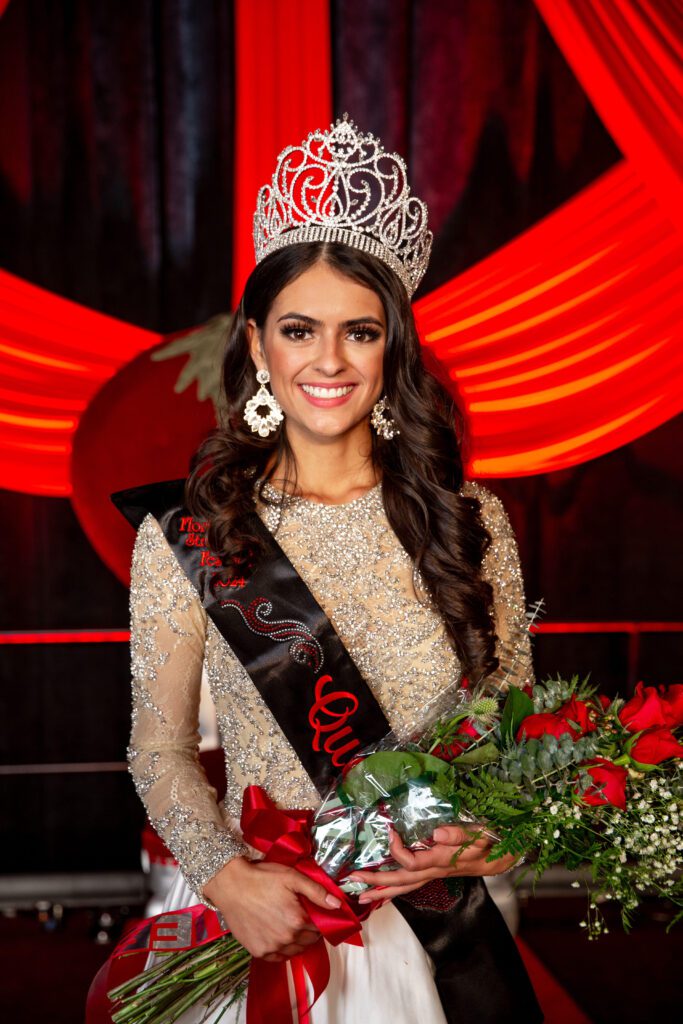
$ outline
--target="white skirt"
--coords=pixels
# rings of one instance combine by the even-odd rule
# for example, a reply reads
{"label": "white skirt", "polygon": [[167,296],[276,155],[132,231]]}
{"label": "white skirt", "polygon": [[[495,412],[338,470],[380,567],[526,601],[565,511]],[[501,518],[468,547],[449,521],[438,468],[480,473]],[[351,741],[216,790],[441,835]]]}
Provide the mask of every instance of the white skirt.
{"label": "white skirt", "polygon": [[[330,982],[309,1013],[311,1024],[404,1024],[447,1024],[433,978],[435,967],[412,930],[392,903],[387,903],[370,915],[362,924],[363,947],[343,943],[336,947],[326,944],[330,962]],[[220,1024],[246,1024],[246,1006],[243,1000],[226,1010],[220,1003],[207,1017],[205,1007],[195,1007],[178,1018],[178,1024],[216,1024],[220,1017]],[[164,903],[164,912],[186,908],[199,902],[179,870]],[[292,1016],[296,1022],[296,1003],[292,994]],[[294,992],[290,976],[290,992]]]}

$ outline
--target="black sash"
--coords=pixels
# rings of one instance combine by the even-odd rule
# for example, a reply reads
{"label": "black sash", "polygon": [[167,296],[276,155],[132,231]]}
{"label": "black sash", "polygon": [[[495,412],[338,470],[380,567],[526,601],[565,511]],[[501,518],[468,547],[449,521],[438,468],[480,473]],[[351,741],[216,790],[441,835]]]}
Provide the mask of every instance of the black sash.
{"label": "black sash", "polygon": [[[325,794],[345,763],[361,750],[387,734],[391,729],[380,707],[326,615],[258,515],[253,512],[247,525],[265,541],[267,554],[248,576],[236,578],[230,586],[221,587],[216,598],[208,585],[220,561],[205,547],[205,523],[197,522],[182,506],[183,481],[163,482],[161,491],[144,487],[116,493],[111,499],[133,525],[138,527],[149,510],[156,516],[175,556],[200,595],[204,608],[251,678],[321,795]],[[161,505],[171,499],[173,504],[161,511]]]}
{"label": "black sash", "polygon": [[[249,527],[265,540],[267,554],[248,576],[234,580],[215,597],[208,583],[220,562],[206,547],[206,523],[197,522],[183,506],[183,479],[124,490],[111,495],[113,503],[136,529],[150,511],[159,523],[176,558],[198,592],[205,609],[250,676],[320,793],[324,794],[341,767],[364,747],[380,740],[391,730],[382,710],[319,604],[256,512],[249,517]],[[516,946],[481,877],[463,879],[463,893],[448,912],[401,898],[393,901],[435,963],[435,979],[448,1024],[506,1024],[514,1018],[533,1024],[544,1020]]]}

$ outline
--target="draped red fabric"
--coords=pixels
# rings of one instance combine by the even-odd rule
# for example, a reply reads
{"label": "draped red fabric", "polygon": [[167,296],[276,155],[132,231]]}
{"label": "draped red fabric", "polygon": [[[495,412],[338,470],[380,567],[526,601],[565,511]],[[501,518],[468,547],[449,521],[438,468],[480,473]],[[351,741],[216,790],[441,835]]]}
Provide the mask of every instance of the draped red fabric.
{"label": "draped red fabric", "polygon": [[667,216],[683,228],[683,8],[679,0],[535,0],[537,6],[564,55],[617,144],[648,185]]}
{"label": "draped red fabric", "polygon": [[599,456],[643,434],[683,410],[683,356],[678,325],[683,284],[683,237],[665,216],[635,172],[624,162],[520,237],[416,303],[415,311],[423,342],[443,367],[461,400],[471,432],[470,470],[474,476],[511,477],[560,469]]}
{"label": "draped red fabric", "polygon": [[[625,162],[518,239],[416,303],[415,310],[424,344],[437,358],[462,401],[472,433],[469,471],[478,476],[515,476],[557,469],[596,457],[649,431],[683,409],[683,361],[677,324],[683,280],[683,241],[632,169]],[[29,493],[66,496],[71,493],[69,465],[72,438],[83,410],[102,384],[137,354],[159,342],[159,336],[91,311],[0,271],[0,376],[0,471],[6,486]]]}
{"label": "draped red fabric", "polygon": [[0,269],[0,471],[1,486],[28,493],[66,498],[71,492],[70,465],[73,436],[85,409],[100,387],[139,353],[158,343],[159,335],[100,313],[51,293]]}
{"label": "draped red fabric", "polygon": [[312,130],[328,125],[332,119],[332,84],[329,9],[328,0],[289,0],[285,5],[279,0],[235,0],[236,113],[233,257],[233,307],[239,300],[247,277],[253,267],[252,222],[258,189],[271,179],[277,156],[286,145],[297,144]]}

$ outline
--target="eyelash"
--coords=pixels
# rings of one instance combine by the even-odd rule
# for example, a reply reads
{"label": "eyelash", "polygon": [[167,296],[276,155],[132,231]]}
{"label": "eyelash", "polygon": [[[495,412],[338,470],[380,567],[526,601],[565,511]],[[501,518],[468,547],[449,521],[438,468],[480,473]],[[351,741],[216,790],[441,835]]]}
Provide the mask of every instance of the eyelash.
{"label": "eyelash", "polygon": [[[306,332],[310,331],[309,325],[298,323],[283,325],[280,329],[281,333],[293,341],[302,341],[306,339],[292,337],[293,332]],[[367,337],[367,342],[373,341],[380,337],[380,330],[370,325],[359,325],[351,329],[351,333],[364,333]]]}

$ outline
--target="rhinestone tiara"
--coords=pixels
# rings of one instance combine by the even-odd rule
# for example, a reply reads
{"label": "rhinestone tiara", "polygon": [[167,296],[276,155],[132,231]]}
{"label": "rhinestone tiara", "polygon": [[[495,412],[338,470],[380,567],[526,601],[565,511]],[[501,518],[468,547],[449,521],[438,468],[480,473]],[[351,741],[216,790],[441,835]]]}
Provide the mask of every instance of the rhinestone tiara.
{"label": "rhinestone tiara", "polygon": [[346,114],[326,131],[318,130],[310,133],[300,146],[289,146],[280,153],[272,182],[259,189],[253,227],[256,263],[277,250],[292,244],[313,241],[341,242],[376,256],[392,269],[402,281],[410,297],[419,285],[428,265],[433,235],[427,226],[428,214],[426,203],[410,194],[405,163],[399,155],[386,153],[373,134],[362,134]]}

